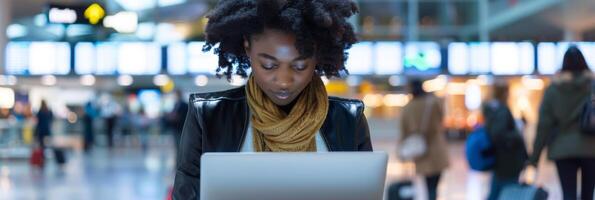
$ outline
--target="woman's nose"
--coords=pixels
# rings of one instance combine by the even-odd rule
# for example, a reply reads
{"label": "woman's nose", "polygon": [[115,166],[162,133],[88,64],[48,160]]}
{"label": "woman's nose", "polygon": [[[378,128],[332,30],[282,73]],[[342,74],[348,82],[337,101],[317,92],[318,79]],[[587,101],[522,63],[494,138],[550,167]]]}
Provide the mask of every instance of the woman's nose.
{"label": "woman's nose", "polygon": [[288,89],[293,83],[293,71],[287,67],[280,67],[277,74],[276,75],[277,79],[276,84],[282,89]]}

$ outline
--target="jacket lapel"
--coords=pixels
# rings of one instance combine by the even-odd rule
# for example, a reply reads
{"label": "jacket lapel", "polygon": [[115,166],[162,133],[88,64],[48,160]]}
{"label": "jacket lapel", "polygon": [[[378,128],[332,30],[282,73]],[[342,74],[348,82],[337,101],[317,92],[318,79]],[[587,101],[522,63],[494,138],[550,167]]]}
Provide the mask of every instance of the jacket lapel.
{"label": "jacket lapel", "polygon": [[336,130],[333,128],[335,125],[332,119],[332,115],[334,114],[333,109],[334,111],[332,104],[329,104],[329,106],[327,116],[320,130],[321,137],[323,138],[326,145],[329,151],[338,151],[337,145],[335,145],[339,143],[337,136]]}

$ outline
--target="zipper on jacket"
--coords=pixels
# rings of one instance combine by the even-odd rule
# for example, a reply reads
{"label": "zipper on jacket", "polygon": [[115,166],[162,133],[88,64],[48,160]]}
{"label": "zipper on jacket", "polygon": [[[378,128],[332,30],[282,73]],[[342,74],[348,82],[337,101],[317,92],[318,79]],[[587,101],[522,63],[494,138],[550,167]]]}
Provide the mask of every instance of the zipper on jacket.
{"label": "zipper on jacket", "polygon": [[322,137],[324,142],[325,142],[325,146],[326,146],[329,152],[330,152],[332,151],[328,142],[328,140],[324,134],[322,134],[322,132],[320,133]]}
{"label": "zipper on jacket", "polygon": [[[247,129],[246,129],[248,125],[249,115],[250,117],[250,112],[249,108],[245,108],[247,109],[244,121],[245,123],[243,127],[242,133],[242,137],[241,138],[236,152],[240,152],[243,145],[244,145],[246,134]],[[246,107],[248,107],[247,104]]]}
{"label": "zipper on jacket", "polygon": [[[322,127],[321,128],[320,130],[319,128],[319,134],[320,134],[322,138],[325,143],[325,147],[326,146],[328,151],[330,152],[332,151],[327,138],[326,139],[326,135],[323,133],[323,129],[327,129],[326,128],[324,123]],[[328,115],[327,116],[328,118]]]}

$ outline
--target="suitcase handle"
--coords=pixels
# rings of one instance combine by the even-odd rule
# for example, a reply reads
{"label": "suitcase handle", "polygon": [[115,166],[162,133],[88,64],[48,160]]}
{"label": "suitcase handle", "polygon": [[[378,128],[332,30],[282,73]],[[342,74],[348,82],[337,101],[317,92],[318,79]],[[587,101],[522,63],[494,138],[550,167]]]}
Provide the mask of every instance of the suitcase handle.
{"label": "suitcase handle", "polygon": [[520,175],[519,178],[519,182],[528,185],[538,185],[539,172],[538,167],[533,167],[527,166],[522,170]]}

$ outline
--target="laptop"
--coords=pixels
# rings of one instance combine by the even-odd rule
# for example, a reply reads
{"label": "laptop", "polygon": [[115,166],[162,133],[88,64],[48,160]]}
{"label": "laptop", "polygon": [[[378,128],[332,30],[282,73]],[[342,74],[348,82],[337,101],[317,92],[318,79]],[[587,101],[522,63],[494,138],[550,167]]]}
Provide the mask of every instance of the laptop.
{"label": "laptop", "polygon": [[388,157],[385,152],[330,152],[328,153],[205,153],[201,158],[201,175],[200,196],[202,200],[306,200],[381,200],[383,196]]}

